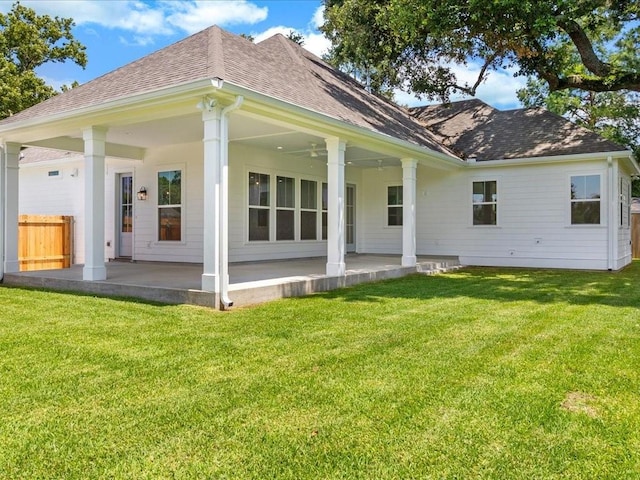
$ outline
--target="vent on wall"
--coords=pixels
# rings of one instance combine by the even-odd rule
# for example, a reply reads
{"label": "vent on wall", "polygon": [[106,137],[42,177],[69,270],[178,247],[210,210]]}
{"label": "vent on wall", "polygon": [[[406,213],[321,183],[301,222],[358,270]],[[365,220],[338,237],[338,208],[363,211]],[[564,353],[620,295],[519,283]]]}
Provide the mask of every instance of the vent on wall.
{"label": "vent on wall", "polygon": [[58,177],[60,175],[60,171],[58,170],[50,170],[52,171],[48,171],[48,176],[51,177]]}

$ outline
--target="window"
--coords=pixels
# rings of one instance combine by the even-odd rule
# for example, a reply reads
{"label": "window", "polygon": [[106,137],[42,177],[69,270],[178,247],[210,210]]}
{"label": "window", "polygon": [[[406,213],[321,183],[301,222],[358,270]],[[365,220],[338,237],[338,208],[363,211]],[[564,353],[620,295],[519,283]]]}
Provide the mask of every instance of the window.
{"label": "window", "polygon": [[317,182],[306,180],[300,180],[300,236],[301,240],[317,240]]}
{"label": "window", "polygon": [[327,240],[328,236],[328,183],[322,183],[322,240]]}
{"label": "window", "polygon": [[158,195],[158,241],[180,241],[182,230],[182,205],[181,199],[182,193],[181,170],[173,170],[167,171],[159,172],[157,177]]}
{"label": "window", "polygon": [[631,184],[629,180],[625,178],[620,178],[620,226],[623,227],[629,228],[631,224],[630,202],[631,196]]}
{"label": "window", "polygon": [[600,175],[583,175],[579,176],[571,176],[571,188],[570,192],[571,212],[571,224],[579,225],[580,224],[600,224],[600,208],[601,204],[600,199],[601,196]]}
{"label": "window", "polygon": [[402,226],[403,222],[403,186],[388,186],[387,217],[387,226]]}
{"label": "window", "polygon": [[268,241],[270,238],[269,228],[270,208],[270,175],[250,172],[248,177],[249,213],[249,241]]}
{"label": "window", "polygon": [[276,205],[276,240],[295,240],[294,218],[295,214],[295,179],[290,177],[277,176],[277,185],[276,194],[277,198]]}
{"label": "window", "polygon": [[472,196],[473,210],[473,225],[497,225],[497,181],[479,181],[473,182],[473,192]]}

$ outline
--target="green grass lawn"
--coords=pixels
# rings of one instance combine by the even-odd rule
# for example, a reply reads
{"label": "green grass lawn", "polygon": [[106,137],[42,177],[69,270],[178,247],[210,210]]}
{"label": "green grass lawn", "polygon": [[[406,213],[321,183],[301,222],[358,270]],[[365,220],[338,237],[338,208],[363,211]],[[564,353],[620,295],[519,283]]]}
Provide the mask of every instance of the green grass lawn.
{"label": "green grass lawn", "polygon": [[56,478],[419,479],[433,478],[564,479],[640,479],[640,262],[619,273],[484,269],[469,269],[438,276],[415,276],[222,313],[191,306],[165,306],[78,295],[0,288],[0,478]]}

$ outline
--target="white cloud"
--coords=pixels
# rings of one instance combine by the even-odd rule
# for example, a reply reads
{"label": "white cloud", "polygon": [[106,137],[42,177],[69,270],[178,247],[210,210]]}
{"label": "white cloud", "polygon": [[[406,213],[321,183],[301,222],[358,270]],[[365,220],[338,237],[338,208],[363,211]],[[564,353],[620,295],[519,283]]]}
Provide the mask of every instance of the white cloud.
{"label": "white cloud", "polygon": [[[106,1],[70,0],[23,0],[22,4],[34,9],[40,14],[45,14],[73,19],[77,25],[99,25],[106,28],[119,29],[148,37],[152,35],[169,35],[179,30],[191,34],[215,24],[222,26],[240,24],[254,24],[266,19],[268,12],[268,7],[260,7],[246,0],[223,0],[213,1],[193,0],[176,2],[172,1],[162,1],[151,4],[135,0]],[[3,8],[7,6],[4,2],[0,2]]]}
{"label": "white cloud", "polygon": [[197,0],[189,2],[166,2],[175,11],[167,16],[167,21],[177,28],[191,34],[215,24],[220,26],[242,24],[254,24],[266,19],[268,14],[268,8],[258,6],[245,0],[203,1]]}
{"label": "white cloud", "polygon": [[291,31],[303,36],[304,41],[303,47],[318,57],[322,57],[329,49],[331,45],[330,41],[326,39],[324,35],[318,31],[318,26],[324,22],[323,16],[324,6],[320,6],[315,12],[306,29],[298,29],[281,25],[272,27],[262,32],[257,33],[253,31],[252,35],[257,43],[279,33],[287,37]]}
{"label": "white cloud", "polygon": [[317,29],[319,29],[324,23],[324,15],[325,7],[326,6],[322,5],[316,9],[312,18],[311,23],[312,28]]}

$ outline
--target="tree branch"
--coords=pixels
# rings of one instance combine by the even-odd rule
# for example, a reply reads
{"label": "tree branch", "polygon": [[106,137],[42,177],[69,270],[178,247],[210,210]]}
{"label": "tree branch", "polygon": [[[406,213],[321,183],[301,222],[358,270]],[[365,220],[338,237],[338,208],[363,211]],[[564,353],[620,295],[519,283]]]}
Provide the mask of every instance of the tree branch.
{"label": "tree branch", "polygon": [[557,16],[557,25],[567,33],[576,47],[585,67],[594,74],[601,77],[608,76],[611,72],[611,65],[605,62],[601,61],[595,52],[592,43],[580,25],[575,21],[570,19],[566,19],[562,16]]}

